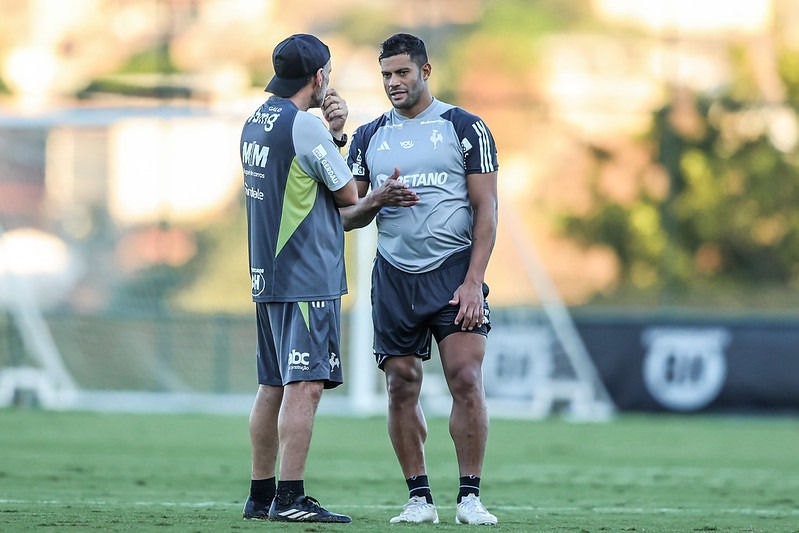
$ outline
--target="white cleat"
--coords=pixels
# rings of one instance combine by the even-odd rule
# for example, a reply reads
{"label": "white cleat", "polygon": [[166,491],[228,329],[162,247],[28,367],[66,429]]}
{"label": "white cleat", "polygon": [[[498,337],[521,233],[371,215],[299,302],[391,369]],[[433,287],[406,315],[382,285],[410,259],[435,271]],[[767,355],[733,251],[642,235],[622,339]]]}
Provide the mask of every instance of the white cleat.
{"label": "white cleat", "polygon": [[462,498],[461,502],[457,505],[456,516],[456,524],[483,525],[496,525],[498,520],[493,514],[489,513],[476,494],[469,494]]}
{"label": "white cleat", "polygon": [[429,523],[438,524],[439,522],[437,511],[435,505],[427,502],[425,497],[413,496],[408,501],[403,507],[402,513],[390,519],[390,523]]}

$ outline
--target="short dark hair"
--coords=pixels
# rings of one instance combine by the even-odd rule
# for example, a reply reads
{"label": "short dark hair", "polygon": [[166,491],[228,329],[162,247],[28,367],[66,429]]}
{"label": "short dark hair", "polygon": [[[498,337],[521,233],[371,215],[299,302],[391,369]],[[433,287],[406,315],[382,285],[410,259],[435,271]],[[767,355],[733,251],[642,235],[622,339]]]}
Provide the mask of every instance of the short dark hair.
{"label": "short dark hair", "polygon": [[410,58],[417,66],[421,67],[429,61],[424,42],[419,37],[404,33],[398,33],[388,38],[381,44],[379,60],[390,57],[402,54],[408,54]]}

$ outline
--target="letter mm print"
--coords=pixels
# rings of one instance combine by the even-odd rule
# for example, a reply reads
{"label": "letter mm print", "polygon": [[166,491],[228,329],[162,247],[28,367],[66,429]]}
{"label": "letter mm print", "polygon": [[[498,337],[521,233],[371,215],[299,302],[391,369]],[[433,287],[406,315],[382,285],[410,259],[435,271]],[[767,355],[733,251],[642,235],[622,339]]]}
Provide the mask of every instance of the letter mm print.
{"label": "letter mm print", "polygon": [[255,142],[249,143],[245,141],[242,145],[242,161],[251,166],[257,166],[262,168],[266,167],[269,150],[269,146],[262,146]]}

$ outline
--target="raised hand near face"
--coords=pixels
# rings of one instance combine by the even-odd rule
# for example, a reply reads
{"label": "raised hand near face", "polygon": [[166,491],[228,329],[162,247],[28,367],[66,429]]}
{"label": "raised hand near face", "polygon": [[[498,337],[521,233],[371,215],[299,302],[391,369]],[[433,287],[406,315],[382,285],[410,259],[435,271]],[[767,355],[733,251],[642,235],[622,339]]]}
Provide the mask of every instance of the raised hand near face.
{"label": "raised hand near face", "polygon": [[346,102],[337,92],[334,88],[328,88],[327,92],[322,104],[321,109],[324,119],[328,122],[329,129],[334,138],[339,139],[341,138],[348,115],[348,108]]}

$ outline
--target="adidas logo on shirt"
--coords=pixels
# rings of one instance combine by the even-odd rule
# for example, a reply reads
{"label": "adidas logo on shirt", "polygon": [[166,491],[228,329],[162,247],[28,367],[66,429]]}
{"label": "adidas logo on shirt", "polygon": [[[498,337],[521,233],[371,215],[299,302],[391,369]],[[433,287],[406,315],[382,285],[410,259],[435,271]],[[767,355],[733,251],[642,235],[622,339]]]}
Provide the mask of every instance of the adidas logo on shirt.
{"label": "adidas logo on shirt", "polygon": [[383,141],[379,146],[377,150],[378,151],[386,151],[390,150],[390,148],[387,142],[388,141]]}

